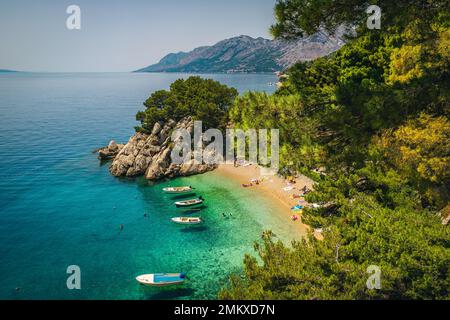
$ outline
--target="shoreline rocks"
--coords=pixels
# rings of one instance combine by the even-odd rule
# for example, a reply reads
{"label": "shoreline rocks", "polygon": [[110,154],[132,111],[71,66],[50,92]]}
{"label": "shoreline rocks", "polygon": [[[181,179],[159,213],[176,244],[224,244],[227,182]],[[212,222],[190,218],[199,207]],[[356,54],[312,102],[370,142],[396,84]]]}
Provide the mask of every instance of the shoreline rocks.
{"label": "shoreline rocks", "polygon": [[102,161],[110,160],[115,158],[125,145],[123,144],[118,144],[113,140],[112,140],[107,147],[101,148],[97,150],[98,154],[98,159]]}
{"label": "shoreline rocks", "polygon": [[110,169],[111,174],[118,177],[122,176],[133,177],[143,175],[149,180],[157,180],[182,176],[187,176],[204,173],[216,169],[217,165],[198,163],[192,159],[187,161],[182,164],[175,164],[171,163],[171,153],[173,148],[173,144],[171,140],[171,135],[174,130],[184,129],[193,134],[194,121],[191,117],[187,117],[177,122],[171,119],[165,123],[156,123],[153,128],[151,134],[142,133],[138,132],[131,137],[126,145],[116,144],[113,140],[108,147],[99,149],[99,159],[113,159]]}

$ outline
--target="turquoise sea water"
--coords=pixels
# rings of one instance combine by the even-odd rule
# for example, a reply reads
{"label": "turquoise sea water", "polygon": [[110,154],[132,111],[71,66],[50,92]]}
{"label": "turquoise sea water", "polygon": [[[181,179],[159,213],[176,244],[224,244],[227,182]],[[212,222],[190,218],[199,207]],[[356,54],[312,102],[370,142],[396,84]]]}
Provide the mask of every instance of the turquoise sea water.
{"label": "turquoise sea water", "polygon": [[[263,230],[270,227],[283,239],[289,239],[292,230],[278,219],[268,200],[236,186],[235,182],[223,180],[213,173],[154,184],[141,179],[117,179],[108,174],[108,165],[101,166],[91,150],[107,144],[111,138],[124,143],[133,134],[134,116],[150,93],[156,90],[167,88],[175,79],[187,76],[178,74],[27,74],[0,74],[0,299],[195,299],[215,298],[219,288],[226,282],[228,273],[241,270],[243,254],[252,252],[252,242],[258,239]],[[170,217],[181,215],[173,205],[174,198],[161,192],[163,186],[192,184],[198,193],[207,199],[207,208],[200,213],[206,222],[202,226],[186,228],[170,223]],[[142,288],[133,280],[139,274],[186,271],[190,280],[181,288],[168,290]],[[274,75],[205,75],[237,88],[241,92],[248,90],[275,90],[268,83],[277,81]],[[81,269],[81,290],[68,290],[66,286],[66,270],[69,265],[78,265]],[[222,217],[221,212],[231,212],[233,216],[227,219]]]}

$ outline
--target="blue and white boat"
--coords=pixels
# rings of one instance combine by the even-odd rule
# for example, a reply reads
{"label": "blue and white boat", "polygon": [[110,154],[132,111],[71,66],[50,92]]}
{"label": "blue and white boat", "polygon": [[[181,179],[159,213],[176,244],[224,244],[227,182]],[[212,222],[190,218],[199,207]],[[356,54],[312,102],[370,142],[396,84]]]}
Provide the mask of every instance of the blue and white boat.
{"label": "blue and white boat", "polygon": [[178,285],[184,283],[186,277],[185,273],[160,273],[156,274],[151,274],[141,275],[135,278],[141,284],[149,286],[165,286]]}

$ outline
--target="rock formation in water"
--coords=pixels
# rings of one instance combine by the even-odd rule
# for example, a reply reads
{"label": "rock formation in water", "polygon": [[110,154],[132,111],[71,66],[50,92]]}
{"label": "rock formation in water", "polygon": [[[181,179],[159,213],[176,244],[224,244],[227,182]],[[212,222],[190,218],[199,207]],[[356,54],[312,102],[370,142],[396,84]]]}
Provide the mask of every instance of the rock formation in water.
{"label": "rock formation in water", "polygon": [[104,161],[114,159],[117,155],[122,149],[125,145],[121,144],[117,144],[114,140],[112,140],[107,147],[101,148],[97,150],[98,154],[98,159]]}
{"label": "rock formation in water", "polygon": [[[170,120],[165,123],[156,123],[153,128],[152,132],[149,134],[138,132],[130,138],[127,144],[122,147],[113,158],[113,161],[110,167],[110,172],[115,176],[120,176],[133,177],[143,175],[150,180],[159,180],[165,178],[171,178],[181,176],[187,176],[206,172],[215,169],[217,165],[198,163],[193,160],[186,161],[181,164],[174,164],[171,160],[171,155],[174,143],[171,139],[171,135],[174,130],[185,129],[192,134],[194,126],[194,121],[191,117],[187,117],[177,122]],[[101,153],[105,152],[106,147],[99,150],[99,159]]]}

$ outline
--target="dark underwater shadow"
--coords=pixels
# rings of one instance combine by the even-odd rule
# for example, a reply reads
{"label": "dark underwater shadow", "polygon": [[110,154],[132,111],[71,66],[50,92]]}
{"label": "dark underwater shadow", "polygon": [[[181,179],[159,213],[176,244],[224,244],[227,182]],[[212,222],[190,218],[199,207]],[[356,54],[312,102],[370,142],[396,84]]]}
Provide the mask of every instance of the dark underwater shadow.
{"label": "dark underwater shadow", "polygon": [[173,300],[179,298],[192,296],[195,292],[195,290],[191,288],[178,288],[174,289],[166,288],[159,289],[160,291],[156,293],[152,293],[150,292],[151,288],[144,288],[144,299],[153,300]]}
{"label": "dark underwater shadow", "polygon": [[184,198],[192,197],[196,196],[196,193],[194,192],[190,192],[192,193],[189,193],[173,196],[170,198],[173,200],[186,199]]}
{"label": "dark underwater shadow", "polygon": [[172,178],[165,178],[158,180],[147,180],[143,174],[142,177],[142,183],[140,186],[144,187],[153,186],[159,186],[162,188],[168,182],[172,181],[174,179]]}
{"label": "dark underwater shadow", "polygon": [[208,230],[209,228],[206,226],[191,226],[187,227],[180,229],[180,232],[187,233],[195,233],[204,232]]}
{"label": "dark underwater shadow", "polygon": [[112,161],[111,159],[102,159],[104,160],[99,160],[99,167],[102,167],[113,162]]}
{"label": "dark underwater shadow", "polygon": [[178,210],[178,212],[185,214],[191,214],[198,213],[208,208],[208,207],[204,205],[199,207],[193,208],[177,208]]}

